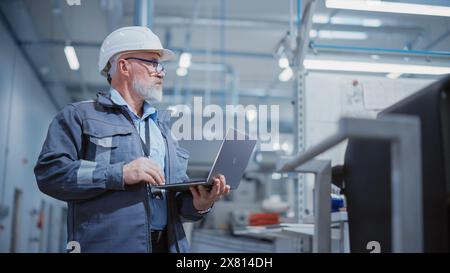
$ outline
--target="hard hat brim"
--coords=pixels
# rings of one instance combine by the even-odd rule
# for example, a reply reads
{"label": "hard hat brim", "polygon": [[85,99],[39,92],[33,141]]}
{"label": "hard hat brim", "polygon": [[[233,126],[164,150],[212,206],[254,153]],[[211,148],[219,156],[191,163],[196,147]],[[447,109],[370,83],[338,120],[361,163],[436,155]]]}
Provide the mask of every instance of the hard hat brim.
{"label": "hard hat brim", "polygon": [[136,50],[132,50],[116,53],[119,54],[133,53],[144,52],[155,52],[159,54],[160,56],[159,60],[162,61],[168,61],[174,59],[176,56],[176,54],[172,51],[168,49],[164,49],[148,49]]}
{"label": "hard hat brim", "polygon": [[162,53],[160,59],[162,61],[167,61],[175,59],[176,55],[174,52],[168,49],[162,49],[161,52]]}

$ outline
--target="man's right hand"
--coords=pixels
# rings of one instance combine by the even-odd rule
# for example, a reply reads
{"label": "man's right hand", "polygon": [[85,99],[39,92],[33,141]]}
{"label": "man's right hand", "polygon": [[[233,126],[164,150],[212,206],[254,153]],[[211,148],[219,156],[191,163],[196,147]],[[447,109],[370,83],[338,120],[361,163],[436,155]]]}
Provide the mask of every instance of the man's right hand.
{"label": "man's right hand", "polygon": [[123,177],[125,185],[131,185],[136,184],[142,182],[148,183],[152,185],[164,185],[165,183],[164,175],[158,163],[151,159],[145,157],[141,157],[136,159],[129,163],[124,165],[123,170]]}

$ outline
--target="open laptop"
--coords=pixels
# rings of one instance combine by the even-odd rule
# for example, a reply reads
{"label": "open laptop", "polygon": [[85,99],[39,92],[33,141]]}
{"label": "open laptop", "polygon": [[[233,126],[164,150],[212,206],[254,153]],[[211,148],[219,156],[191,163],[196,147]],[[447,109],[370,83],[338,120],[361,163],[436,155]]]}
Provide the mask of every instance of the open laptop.
{"label": "open laptop", "polygon": [[252,153],[257,142],[257,140],[249,140],[247,135],[240,132],[235,129],[230,129],[227,134],[222,143],[207,177],[203,179],[199,179],[182,182],[173,183],[157,186],[152,186],[152,189],[164,189],[174,191],[184,191],[189,190],[189,187],[202,185],[208,188],[212,187],[213,179],[216,175],[221,174],[225,176],[227,185],[233,190],[238,188],[241,179],[247,166]]}

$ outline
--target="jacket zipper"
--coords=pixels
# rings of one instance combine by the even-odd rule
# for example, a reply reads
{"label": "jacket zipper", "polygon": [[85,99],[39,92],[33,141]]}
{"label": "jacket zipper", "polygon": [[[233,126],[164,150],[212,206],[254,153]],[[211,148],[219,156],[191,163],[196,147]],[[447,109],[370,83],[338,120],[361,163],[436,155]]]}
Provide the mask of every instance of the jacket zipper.
{"label": "jacket zipper", "polygon": [[[151,208],[149,202],[150,194],[150,190],[148,184],[146,184],[146,193],[147,193],[144,199],[144,202],[148,212],[145,216],[146,216],[146,220],[147,246],[147,250],[150,254],[151,250],[152,252],[150,243],[151,239],[150,229],[151,229],[150,221],[151,217]],[[140,143],[141,142],[140,135],[133,123],[132,119],[129,114],[120,107],[122,114],[124,114],[127,119],[131,124],[135,131],[138,138],[138,142]],[[145,156],[144,152],[142,150],[142,155]]]}
{"label": "jacket zipper", "polygon": [[[166,181],[169,181],[171,176],[170,175],[171,172],[170,167],[170,154],[169,150],[167,137],[165,133],[163,133],[163,131],[159,122],[158,123],[157,122],[159,128],[164,139],[165,143],[167,158],[166,166],[168,175],[167,173]],[[175,224],[173,224],[173,234],[175,238],[175,245],[178,253],[180,253],[177,236],[175,229]],[[171,221],[174,222],[172,212],[173,214],[173,208],[172,208],[169,210],[168,217],[172,218]],[[172,204],[169,204],[168,200],[167,199],[168,204],[167,204],[169,208]],[[168,192],[168,196],[169,195],[172,193]],[[171,202],[174,203],[176,202]]]}

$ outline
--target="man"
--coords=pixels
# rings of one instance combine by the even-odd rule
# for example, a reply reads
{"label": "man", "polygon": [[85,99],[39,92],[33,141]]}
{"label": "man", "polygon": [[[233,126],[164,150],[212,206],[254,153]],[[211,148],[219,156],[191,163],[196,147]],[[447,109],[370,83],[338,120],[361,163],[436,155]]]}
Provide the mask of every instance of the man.
{"label": "man", "polygon": [[150,102],[162,100],[162,87],[165,71],[160,62],[175,56],[172,52],[163,48],[158,37],[147,27],[124,27],[113,32],[103,41],[99,58],[99,72],[108,79],[111,88],[108,94],[98,94],[96,100],[73,103],[65,107],[55,118],[50,125],[47,137],[35,168],[35,174],[40,190],[51,196],[68,202],[68,240],[80,242],[81,252],[187,252],[189,248],[181,221],[188,220],[195,221],[201,219],[221,196],[228,193],[230,189],[222,175],[214,178],[214,186],[209,192],[202,186],[183,193],[163,192],[153,192],[150,186],[187,181],[186,169],[189,155],[172,137],[168,122],[171,115],[165,111],[157,111]]}

